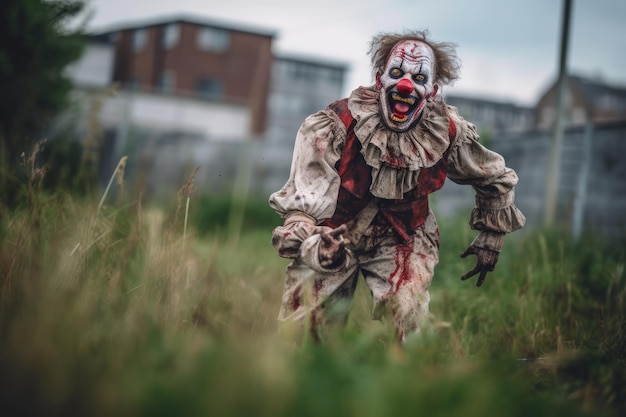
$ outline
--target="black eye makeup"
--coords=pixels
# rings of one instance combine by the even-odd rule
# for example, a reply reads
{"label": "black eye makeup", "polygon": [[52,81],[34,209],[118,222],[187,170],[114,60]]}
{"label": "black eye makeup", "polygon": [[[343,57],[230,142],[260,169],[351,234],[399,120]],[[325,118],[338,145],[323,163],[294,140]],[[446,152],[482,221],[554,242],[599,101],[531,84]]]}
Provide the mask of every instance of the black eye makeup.
{"label": "black eye makeup", "polygon": [[400,69],[396,67],[397,68],[394,68],[390,69],[389,74],[392,78],[397,78],[395,79],[402,77],[404,74],[404,72]]}

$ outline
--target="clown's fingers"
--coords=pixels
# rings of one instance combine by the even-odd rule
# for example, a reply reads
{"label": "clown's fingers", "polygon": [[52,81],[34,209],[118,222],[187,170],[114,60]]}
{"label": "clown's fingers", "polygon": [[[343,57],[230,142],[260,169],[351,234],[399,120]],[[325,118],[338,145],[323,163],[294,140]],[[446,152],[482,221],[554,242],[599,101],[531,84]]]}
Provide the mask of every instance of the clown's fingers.
{"label": "clown's fingers", "polygon": [[469,246],[460,256],[462,258],[468,257],[467,256],[472,254],[476,254],[476,251],[474,247],[473,246]]}
{"label": "clown's fingers", "polygon": [[485,279],[488,272],[487,270],[482,270],[479,276],[476,286],[479,287],[482,285]]}
{"label": "clown's fingers", "polygon": [[346,233],[348,229],[346,224],[343,224],[338,227],[330,231],[329,234],[333,236],[334,237],[340,236]]}
{"label": "clown's fingers", "polygon": [[462,276],[461,279],[464,281],[482,271],[482,268],[477,264],[472,270]]}

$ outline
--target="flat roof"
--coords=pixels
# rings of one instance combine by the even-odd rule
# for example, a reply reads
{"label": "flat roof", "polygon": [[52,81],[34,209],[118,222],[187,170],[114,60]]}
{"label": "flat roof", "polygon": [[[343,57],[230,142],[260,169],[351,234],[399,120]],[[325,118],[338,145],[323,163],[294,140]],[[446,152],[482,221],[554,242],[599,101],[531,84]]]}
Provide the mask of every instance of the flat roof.
{"label": "flat roof", "polygon": [[194,14],[176,14],[172,15],[166,15],[143,19],[139,19],[115,23],[92,29],[90,32],[97,35],[126,30],[130,30],[150,27],[174,23],[188,23],[220,29],[245,33],[268,37],[276,37],[277,31],[272,29],[257,26],[225,21]]}
{"label": "flat roof", "polygon": [[330,59],[330,58],[302,54],[290,53],[274,53],[274,59],[279,60],[293,62],[304,63],[310,65],[314,65],[339,69],[343,70],[347,70],[350,66],[348,62]]}

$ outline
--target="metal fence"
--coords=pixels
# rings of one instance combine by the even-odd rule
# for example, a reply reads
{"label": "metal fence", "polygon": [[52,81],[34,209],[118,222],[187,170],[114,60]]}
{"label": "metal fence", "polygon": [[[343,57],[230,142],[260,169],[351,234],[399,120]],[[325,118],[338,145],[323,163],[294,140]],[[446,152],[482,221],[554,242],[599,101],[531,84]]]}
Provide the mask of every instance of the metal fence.
{"label": "metal fence", "polygon": [[[170,193],[180,187],[192,166],[200,166],[197,179],[199,192],[208,194],[229,192],[234,188],[247,195],[264,198],[281,187],[288,178],[293,143],[284,141],[250,140],[235,142],[208,141],[204,138],[178,138],[166,140],[159,134],[159,139],[139,147],[141,151],[137,158],[137,176],[143,170],[144,186],[150,194]],[[626,238],[626,121],[567,128],[565,132],[557,207],[557,224],[569,230],[577,237],[588,230],[612,238]],[[544,130],[534,130],[495,138],[489,147],[504,156],[508,165],[516,171],[520,179],[516,192],[516,204],[527,217],[527,230],[542,226],[545,200],[551,132]],[[457,185],[448,180],[443,189],[431,197],[432,206],[439,217],[454,216],[469,212],[475,201],[472,187]]]}
{"label": "metal fence", "polygon": [[[569,230],[577,237],[586,232],[592,232],[611,238],[626,238],[626,154],[626,121],[569,127],[564,134],[561,171],[557,200],[557,224]],[[516,170],[520,179],[516,192],[516,205],[526,214],[529,228],[542,226],[546,188],[547,164],[550,151],[551,131],[537,130],[500,138],[494,142],[491,148],[505,157],[508,166]]]}

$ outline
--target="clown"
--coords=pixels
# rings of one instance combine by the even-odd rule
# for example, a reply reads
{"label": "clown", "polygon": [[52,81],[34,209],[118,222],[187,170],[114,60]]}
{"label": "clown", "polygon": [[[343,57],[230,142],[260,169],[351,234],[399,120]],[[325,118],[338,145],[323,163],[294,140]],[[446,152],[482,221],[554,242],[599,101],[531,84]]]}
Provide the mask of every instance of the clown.
{"label": "clown", "polygon": [[376,82],[374,86],[356,88],[350,96],[307,118],[297,133],[290,175],[284,187],[270,196],[269,204],[285,221],[273,231],[272,241],[280,256],[293,259],[287,269],[279,321],[300,321],[310,316],[312,334],[318,339],[328,325],[345,323],[360,273],[372,294],[374,319],[380,319],[384,313],[390,314],[400,340],[419,331],[428,317],[429,289],[438,260],[439,234],[437,223],[428,203],[428,196],[442,187],[446,179],[474,187],[476,204],[471,214],[470,226],[480,232],[461,256],[476,255],[478,263],[462,280],[478,275],[477,285],[481,286],[488,272],[495,267],[505,234],[523,227],[526,218],[514,205],[514,187],[518,180],[515,172],[506,166],[502,157],[480,145],[475,127],[460,116],[454,107],[446,105],[438,91],[441,85],[448,85],[458,78],[459,64],[453,44],[432,42],[425,30],[400,34],[381,34],[373,38],[369,50]]}

